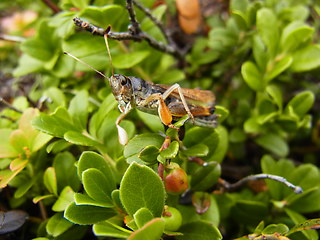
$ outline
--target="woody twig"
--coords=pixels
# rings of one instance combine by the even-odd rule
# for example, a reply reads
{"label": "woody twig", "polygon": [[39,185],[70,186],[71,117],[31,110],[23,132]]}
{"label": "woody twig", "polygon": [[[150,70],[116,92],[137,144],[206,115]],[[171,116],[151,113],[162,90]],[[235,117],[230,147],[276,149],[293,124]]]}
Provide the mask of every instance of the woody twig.
{"label": "woody twig", "polygon": [[[141,4],[136,1],[131,0],[127,0],[126,7],[128,11],[131,23],[127,32],[114,32],[101,28],[89,23],[85,22],[79,18],[73,18],[75,24],[82,29],[90,32],[96,35],[103,36],[107,33],[109,39],[120,40],[118,41],[125,40],[142,41],[146,41],[150,46],[160,51],[170,54],[179,59],[183,59],[185,53],[175,45],[166,32],[162,23],[155,18],[148,9],[144,8]],[[141,31],[140,25],[136,17],[133,5],[134,3],[140,9],[157,25],[164,35],[168,42],[168,44],[163,43],[158,41],[151,36],[145,32]]]}
{"label": "woody twig", "polygon": [[222,179],[220,179],[219,183],[221,187],[225,190],[230,192],[233,191],[234,191],[244,186],[247,182],[252,181],[256,181],[262,179],[269,179],[283,183],[285,185],[290,188],[294,190],[295,193],[299,194],[303,192],[302,188],[291,183],[286,179],[283,177],[275,175],[267,174],[257,174],[255,175],[251,175],[244,178],[235,183],[231,184],[226,181]]}

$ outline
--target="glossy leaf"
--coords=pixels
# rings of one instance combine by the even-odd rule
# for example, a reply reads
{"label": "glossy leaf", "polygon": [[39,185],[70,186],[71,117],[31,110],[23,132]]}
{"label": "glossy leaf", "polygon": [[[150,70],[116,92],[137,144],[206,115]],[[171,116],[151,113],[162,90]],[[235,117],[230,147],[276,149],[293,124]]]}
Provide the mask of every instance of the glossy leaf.
{"label": "glossy leaf", "polygon": [[122,179],[120,186],[120,198],[123,205],[129,215],[133,216],[133,214],[141,208],[145,207],[152,212],[153,216],[156,217],[160,217],[164,206],[165,194],[164,187],[163,183],[157,174],[152,170],[148,167],[133,163],[127,170]]}
{"label": "glossy leaf", "polygon": [[274,13],[271,9],[265,8],[261,8],[257,13],[257,28],[261,37],[263,41],[267,47],[269,55],[272,59],[276,54],[276,52],[278,47],[279,35],[279,31],[277,19]]}
{"label": "glossy leaf", "polygon": [[149,145],[142,149],[138,156],[141,160],[147,163],[153,164],[157,162],[157,157],[159,154],[159,148],[155,147],[156,146]]}
{"label": "glossy leaf", "polygon": [[93,225],[93,231],[96,236],[101,236],[117,238],[127,238],[131,235],[129,234],[132,232],[127,229],[120,226],[116,225],[111,222],[107,221],[102,221],[104,222],[100,222]]}
{"label": "glossy leaf", "polygon": [[103,202],[112,203],[111,196],[111,192],[114,190],[114,186],[111,184],[109,184],[108,180],[104,175],[102,172],[97,169],[94,168],[90,168],[82,172],[82,181],[86,192],[90,197],[99,202]]}
{"label": "glossy leaf", "polygon": [[79,128],[86,129],[87,120],[88,114],[88,108],[89,104],[88,99],[88,92],[84,91],[79,91],[75,96],[70,102],[68,110],[72,119],[73,119],[73,123],[79,127]]}
{"label": "glossy leaf", "polygon": [[85,146],[97,146],[101,144],[102,143],[100,143],[94,139],[93,139],[89,136],[85,134],[75,131],[69,131],[64,134],[64,139],[69,142],[73,144]]}
{"label": "glossy leaf", "polygon": [[67,208],[64,213],[64,217],[68,220],[76,224],[83,225],[90,225],[101,221],[106,220],[112,217],[116,214],[113,209],[94,206],[82,205],[76,205],[75,203],[71,203]]}
{"label": "glossy leaf", "polygon": [[42,113],[37,117],[34,119],[32,123],[33,127],[50,135],[58,137],[63,138],[64,134],[69,131],[77,131],[81,130],[74,126],[72,122],[68,116],[69,116],[67,112],[64,108],[58,108],[54,114],[50,115],[49,115]]}
{"label": "glossy leaf", "polygon": [[194,172],[191,176],[191,188],[196,191],[204,191],[213,186],[217,181],[221,174],[221,168],[219,164],[215,162],[208,162],[207,165],[199,167],[196,172]]}
{"label": "glossy leaf", "polygon": [[301,21],[295,21],[286,26],[286,27],[283,31],[281,38],[281,46],[282,50],[286,52],[293,51],[300,45],[304,42],[311,38],[312,34],[313,34],[314,30],[313,28],[305,24]]}
{"label": "glossy leaf", "polygon": [[292,108],[293,111],[300,117],[304,116],[310,109],[313,105],[315,100],[315,98],[314,94],[310,91],[305,91],[303,92],[302,92],[293,97],[287,105],[286,108],[287,112],[288,111],[290,110],[287,108]]}
{"label": "glossy leaf", "polygon": [[151,212],[146,208],[142,208],[137,211],[136,212],[133,216],[138,227],[141,228],[146,224],[153,219],[153,216]]}
{"label": "glossy leaf", "polygon": [[56,212],[63,211],[65,210],[68,205],[72,202],[73,202],[75,192],[74,194],[74,192],[71,187],[67,186],[61,191],[61,192],[57,200],[52,207],[52,210]]}
{"label": "glossy leaf", "polygon": [[63,213],[57,213],[54,215],[49,219],[47,224],[46,227],[47,232],[54,237],[57,237],[71,227],[73,224],[67,220],[63,218]]}
{"label": "glossy leaf", "polygon": [[204,221],[196,221],[198,222],[194,222],[183,225],[179,230],[184,234],[180,236],[175,237],[179,240],[199,239],[206,240],[217,240],[222,239],[222,236],[217,227],[215,227],[208,223]]}
{"label": "glossy leaf", "polygon": [[108,189],[112,191],[112,190],[116,188],[116,185],[112,170],[110,166],[104,158],[100,155],[94,152],[86,151],[88,152],[83,152],[81,156],[80,157],[78,165],[78,174],[81,178],[82,177],[82,173],[86,170],[91,168],[95,168],[102,172],[106,178],[108,182]]}
{"label": "glossy leaf", "polygon": [[271,134],[267,134],[258,138],[255,140],[257,144],[258,144],[264,148],[279,156],[284,157],[289,154],[289,149],[287,143],[279,136]]}
{"label": "glossy leaf", "polygon": [[54,194],[57,195],[57,182],[56,175],[55,171],[53,167],[48,167],[50,168],[47,168],[44,174],[44,183],[46,187],[49,191],[49,192]]}
{"label": "glossy leaf", "polygon": [[245,81],[248,85],[251,88],[256,91],[262,91],[265,87],[265,85],[262,73],[259,70],[253,62],[246,62],[242,65],[241,72],[243,77]]}
{"label": "glossy leaf", "polygon": [[179,143],[176,141],[172,141],[167,149],[164,149],[164,150],[160,152],[160,154],[163,158],[168,159],[175,158],[178,153],[179,149]]}
{"label": "glossy leaf", "polygon": [[74,202],[75,200],[76,205],[90,205],[94,206],[110,208],[114,206],[113,203],[108,202],[110,201],[104,201],[106,200],[100,201],[102,202],[96,200],[92,198],[86,194],[79,193],[75,193],[74,198]]}
{"label": "glossy leaf", "polygon": [[306,47],[296,51],[293,55],[293,61],[291,66],[291,70],[294,72],[299,72],[308,71],[316,68],[320,66],[320,46],[318,45],[310,45]]}
{"label": "glossy leaf", "polygon": [[145,59],[150,53],[151,52],[145,51],[135,51],[137,52],[127,53],[123,54],[114,56],[113,59],[113,63],[114,67],[121,69],[131,68],[132,67],[136,65]]}
{"label": "glossy leaf", "polygon": [[[296,226],[306,221],[306,218],[298,213],[289,209],[285,209],[286,214],[287,214]],[[306,238],[307,239],[316,239],[319,237],[316,231],[314,230],[309,230],[307,231],[302,231],[302,233]],[[294,226],[286,235],[287,236],[294,232],[295,228]]]}
{"label": "glossy leaf", "polygon": [[143,227],[136,231],[132,233],[128,239],[129,240],[159,240],[161,237],[163,233],[164,229],[164,225],[165,225],[163,220],[159,218],[157,218],[152,220],[146,224]]}
{"label": "glossy leaf", "polygon": [[58,190],[60,191],[67,186],[69,186],[75,191],[79,190],[80,186],[80,182],[77,174],[77,170],[75,165],[76,161],[74,157],[71,153],[67,152],[63,152],[56,155],[53,162],[53,166],[55,170],[57,181],[58,186]]}

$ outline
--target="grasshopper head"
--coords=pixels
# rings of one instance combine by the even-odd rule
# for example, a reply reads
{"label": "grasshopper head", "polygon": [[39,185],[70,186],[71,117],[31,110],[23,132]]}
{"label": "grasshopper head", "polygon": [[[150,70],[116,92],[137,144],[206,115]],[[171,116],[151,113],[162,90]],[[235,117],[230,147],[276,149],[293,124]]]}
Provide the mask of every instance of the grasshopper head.
{"label": "grasshopper head", "polygon": [[130,78],[123,75],[114,74],[109,78],[109,82],[111,87],[112,92],[116,100],[118,101],[120,110],[124,112],[124,109],[127,105],[128,103],[132,102],[133,98],[133,93],[132,84]]}

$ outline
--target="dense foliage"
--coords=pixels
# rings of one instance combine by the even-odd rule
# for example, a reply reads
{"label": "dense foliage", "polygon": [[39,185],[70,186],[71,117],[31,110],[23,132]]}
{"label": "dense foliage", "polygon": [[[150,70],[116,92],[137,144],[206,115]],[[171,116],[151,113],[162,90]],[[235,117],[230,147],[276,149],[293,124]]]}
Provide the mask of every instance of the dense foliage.
{"label": "dense foliage", "polygon": [[[116,73],[139,77],[151,82],[170,85],[177,83],[186,88],[212,89],[216,96],[216,114],[220,115],[218,128],[204,128],[186,124],[183,139],[176,129],[164,129],[158,116],[134,110],[120,124],[128,133],[129,143],[123,147],[119,142],[115,122],[120,113],[107,80],[62,52],[69,52],[110,77],[112,69],[103,37],[93,35],[74,26],[72,18],[79,17],[94,25],[104,28],[110,25],[113,32],[126,32],[130,23],[125,1],[76,0],[44,1],[5,1],[0,1],[0,7],[3,11],[0,47],[1,71],[1,102],[7,105],[1,109],[0,130],[0,166],[1,208],[4,219],[0,232],[16,239],[93,239],[100,236],[104,239],[177,239],[181,240],[232,239],[251,234],[240,239],[309,239],[318,239],[320,204],[320,186],[319,157],[320,149],[319,86],[320,46],[319,41],[320,5],[318,1],[271,0],[259,1],[239,0],[227,1],[202,9],[203,21],[198,32],[190,35],[191,29],[182,25],[176,3],[172,0],[165,1],[139,0],[168,30],[174,32],[179,20],[182,31],[173,40],[177,48],[189,50],[183,58],[168,54],[151,47],[146,41],[123,41],[109,40],[112,62]],[[304,193],[298,194],[282,183],[271,180],[251,182],[230,192],[226,181],[235,182],[249,175],[259,173],[277,175],[302,188]],[[159,42],[169,45],[162,31],[144,11],[135,8],[141,29]],[[20,36],[13,41],[8,42],[8,36]],[[174,124],[180,127],[185,123],[183,119]]]}

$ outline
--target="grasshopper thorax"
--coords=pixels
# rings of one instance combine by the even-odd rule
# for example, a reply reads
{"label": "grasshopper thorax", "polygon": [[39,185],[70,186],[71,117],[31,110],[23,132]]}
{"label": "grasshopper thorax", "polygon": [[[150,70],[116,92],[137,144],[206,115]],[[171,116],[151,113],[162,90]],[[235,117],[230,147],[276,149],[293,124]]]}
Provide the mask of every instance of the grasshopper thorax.
{"label": "grasshopper thorax", "polygon": [[109,80],[110,86],[113,94],[116,100],[118,101],[121,112],[124,112],[128,104],[133,102],[134,101],[134,97],[132,85],[130,78],[123,75],[115,74],[109,78]]}

